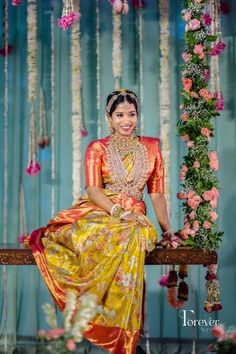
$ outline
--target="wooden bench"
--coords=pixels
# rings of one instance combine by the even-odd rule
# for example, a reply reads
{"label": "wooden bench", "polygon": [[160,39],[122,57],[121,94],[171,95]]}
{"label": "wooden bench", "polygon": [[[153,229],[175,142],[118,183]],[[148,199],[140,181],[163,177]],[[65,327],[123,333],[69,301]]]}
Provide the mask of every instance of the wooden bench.
{"label": "wooden bench", "polygon": [[[160,247],[156,247],[150,254],[146,256],[145,265],[162,265],[193,264],[200,265],[217,264],[217,253],[214,251],[205,251],[198,249],[186,248],[182,247],[177,249],[165,249]],[[17,244],[0,244],[0,265],[36,265],[35,260],[30,249],[25,248],[21,245]]]}

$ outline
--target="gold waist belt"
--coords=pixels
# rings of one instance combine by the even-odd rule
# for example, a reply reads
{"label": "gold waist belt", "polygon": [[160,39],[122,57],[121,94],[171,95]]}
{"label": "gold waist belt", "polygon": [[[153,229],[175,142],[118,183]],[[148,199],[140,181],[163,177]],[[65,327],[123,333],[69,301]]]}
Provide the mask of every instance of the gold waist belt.
{"label": "gold waist belt", "polygon": [[106,184],[105,183],[104,188],[110,190],[111,192],[120,193],[124,194],[129,197],[135,197],[139,203],[139,201],[142,201],[143,197],[143,193],[138,191],[138,192],[134,190],[131,187],[127,186],[123,186],[123,188],[122,189],[117,186],[113,184]]}

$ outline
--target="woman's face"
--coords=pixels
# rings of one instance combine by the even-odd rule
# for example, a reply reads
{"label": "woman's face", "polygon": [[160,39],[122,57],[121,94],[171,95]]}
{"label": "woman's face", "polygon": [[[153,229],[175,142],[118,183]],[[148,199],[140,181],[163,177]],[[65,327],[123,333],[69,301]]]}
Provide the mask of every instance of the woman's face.
{"label": "woman's face", "polygon": [[135,105],[131,103],[131,104],[126,101],[124,102],[119,104],[115,110],[112,114],[111,118],[112,120],[112,126],[116,135],[124,136],[128,136],[127,137],[131,136],[133,132],[137,125],[138,116],[135,107]]}

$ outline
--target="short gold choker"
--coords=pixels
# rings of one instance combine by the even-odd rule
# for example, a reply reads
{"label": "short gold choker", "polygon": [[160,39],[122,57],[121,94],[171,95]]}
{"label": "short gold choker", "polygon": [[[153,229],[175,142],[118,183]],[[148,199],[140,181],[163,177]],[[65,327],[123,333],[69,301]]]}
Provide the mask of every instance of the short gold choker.
{"label": "short gold choker", "polygon": [[121,157],[123,157],[129,154],[129,153],[133,153],[136,149],[138,144],[139,144],[139,138],[135,135],[133,135],[129,137],[124,137],[113,134],[110,138],[110,144],[112,144],[118,151]]}

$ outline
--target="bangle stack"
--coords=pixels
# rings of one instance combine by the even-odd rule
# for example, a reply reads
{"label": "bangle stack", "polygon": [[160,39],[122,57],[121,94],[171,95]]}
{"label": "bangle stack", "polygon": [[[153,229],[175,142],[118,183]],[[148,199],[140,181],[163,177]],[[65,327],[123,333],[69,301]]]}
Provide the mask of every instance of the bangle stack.
{"label": "bangle stack", "polygon": [[114,217],[118,217],[118,218],[124,213],[124,209],[120,206],[122,205],[116,204],[115,204],[111,207],[110,214],[110,215]]}

